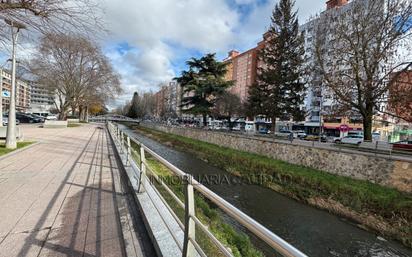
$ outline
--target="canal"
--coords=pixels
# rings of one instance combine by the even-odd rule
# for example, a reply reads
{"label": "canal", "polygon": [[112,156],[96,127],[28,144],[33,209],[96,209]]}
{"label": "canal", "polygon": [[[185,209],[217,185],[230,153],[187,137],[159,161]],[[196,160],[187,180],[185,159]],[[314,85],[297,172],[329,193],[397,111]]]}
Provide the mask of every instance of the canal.
{"label": "canal", "polygon": [[[396,242],[379,237],[373,233],[361,229],[357,225],[329,213],[304,204],[265,188],[259,186],[246,184],[234,184],[229,186],[225,184],[209,184],[209,188],[229,202],[308,255],[314,257],[412,257],[412,250]],[[178,151],[138,133],[129,130],[138,140],[170,162],[182,170],[195,176],[214,175],[227,176],[232,177],[228,173],[205,162],[188,153]],[[266,256],[276,256],[270,254],[264,249]]]}

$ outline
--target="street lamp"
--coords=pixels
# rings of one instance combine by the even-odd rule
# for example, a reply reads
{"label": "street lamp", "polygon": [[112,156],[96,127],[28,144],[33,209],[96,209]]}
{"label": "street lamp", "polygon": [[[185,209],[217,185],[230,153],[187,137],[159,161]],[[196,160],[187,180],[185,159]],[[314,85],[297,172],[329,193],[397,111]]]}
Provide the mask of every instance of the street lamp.
{"label": "street lamp", "polygon": [[6,24],[10,26],[12,34],[12,60],[11,83],[10,102],[9,109],[8,122],[6,138],[6,149],[13,149],[17,148],[16,135],[16,77],[15,79],[16,71],[16,47],[18,36],[19,31],[25,28],[25,25],[8,19],[5,19]]}

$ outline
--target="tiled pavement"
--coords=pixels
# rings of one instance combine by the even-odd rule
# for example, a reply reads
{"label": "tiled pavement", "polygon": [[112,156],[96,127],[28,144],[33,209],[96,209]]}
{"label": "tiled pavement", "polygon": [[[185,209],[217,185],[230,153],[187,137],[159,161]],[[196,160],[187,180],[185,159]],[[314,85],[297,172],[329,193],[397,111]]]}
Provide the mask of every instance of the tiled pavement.
{"label": "tiled pavement", "polygon": [[120,179],[116,161],[106,130],[94,125],[84,125],[78,128],[56,129],[45,129],[34,126],[24,126],[23,130],[26,139],[37,141],[37,144],[27,149],[0,159],[0,257],[57,256],[153,256],[152,249],[145,249],[139,241],[139,236],[131,221],[127,202]]}

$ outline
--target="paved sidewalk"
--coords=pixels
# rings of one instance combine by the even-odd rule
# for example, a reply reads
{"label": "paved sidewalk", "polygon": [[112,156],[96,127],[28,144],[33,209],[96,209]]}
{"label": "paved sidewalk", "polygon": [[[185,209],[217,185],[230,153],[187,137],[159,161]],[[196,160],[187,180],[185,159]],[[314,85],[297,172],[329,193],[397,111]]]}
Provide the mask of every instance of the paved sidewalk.
{"label": "paved sidewalk", "polygon": [[40,143],[26,150],[8,156],[0,160],[0,257],[53,256],[127,256],[152,256],[149,249],[147,253],[139,242],[140,238],[131,221],[127,201],[121,184],[115,156],[106,130],[94,125],[83,125],[77,128],[57,129],[47,129],[24,125],[23,130],[26,140],[34,140]]}

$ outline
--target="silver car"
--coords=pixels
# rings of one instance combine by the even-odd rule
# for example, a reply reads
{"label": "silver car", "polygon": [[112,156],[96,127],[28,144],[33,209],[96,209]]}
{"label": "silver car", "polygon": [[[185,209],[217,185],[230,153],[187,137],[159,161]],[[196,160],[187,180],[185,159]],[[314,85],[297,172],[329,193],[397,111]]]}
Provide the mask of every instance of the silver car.
{"label": "silver car", "polygon": [[[2,124],[3,122],[3,126],[7,126],[8,124],[8,117],[3,117]],[[20,123],[18,119],[16,119],[16,125],[19,125]]]}
{"label": "silver car", "polygon": [[347,136],[343,138],[342,137],[341,143],[348,144],[359,145],[363,142],[364,138],[363,135],[349,135]]}

